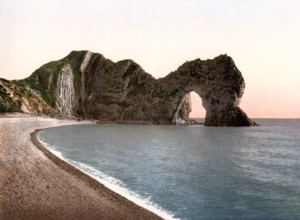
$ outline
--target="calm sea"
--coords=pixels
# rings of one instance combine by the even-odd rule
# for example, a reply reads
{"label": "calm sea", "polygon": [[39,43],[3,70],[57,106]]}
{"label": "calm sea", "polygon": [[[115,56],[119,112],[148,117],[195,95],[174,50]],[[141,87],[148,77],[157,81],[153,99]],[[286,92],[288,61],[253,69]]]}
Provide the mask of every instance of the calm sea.
{"label": "calm sea", "polygon": [[256,119],[260,127],[206,127],[199,125],[184,126],[168,125],[83,125],[67,126],[47,129],[39,132],[39,139],[54,153],[100,181],[113,190],[146,208],[168,219],[300,219],[300,120],[290,119]]}

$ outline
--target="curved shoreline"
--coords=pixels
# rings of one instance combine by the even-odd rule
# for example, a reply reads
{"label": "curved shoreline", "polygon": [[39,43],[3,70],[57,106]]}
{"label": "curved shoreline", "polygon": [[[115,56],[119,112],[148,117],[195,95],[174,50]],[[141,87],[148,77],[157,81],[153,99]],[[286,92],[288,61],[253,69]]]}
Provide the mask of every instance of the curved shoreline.
{"label": "curved shoreline", "polygon": [[[36,136],[37,131],[51,127],[70,124],[77,124],[73,121],[64,121],[55,119],[36,117],[22,117],[16,118],[1,118],[0,123],[0,128],[5,131],[0,134],[0,172],[2,177],[0,189],[2,214],[0,212],[0,219],[163,219],[152,212],[139,206],[131,201],[112,191],[96,180],[81,171],[75,167],[54,155],[43,146],[38,140]],[[5,146],[3,140],[9,140]]]}
{"label": "curved shoreline", "polygon": [[47,128],[43,129],[38,129],[32,133],[30,134],[31,138],[31,140],[38,149],[43,152],[45,156],[49,158],[52,161],[60,168],[64,170],[82,180],[86,183],[91,187],[101,192],[100,190],[105,186],[100,183],[91,177],[81,171],[74,166],[61,159],[52,153],[38,140],[37,135],[39,131],[47,129]]}
{"label": "curved shoreline", "polygon": [[[147,198],[142,197],[138,194],[123,186],[118,184],[119,180],[110,181],[111,177],[113,179],[115,177],[107,176],[109,178],[103,178],[102,173],[100,176],[94,173],[102,172],[87,164],[78,165],[78,162],[69,159],[63,156],[59,151],[52,149],[50,145],[43,141],[38,134],[41,130],[42,131],[46,129],[39,129],[31,134],[31,139],[34,144],[50,159],[57,165],[68,172],[72,172],[73,174],[78,176],[90,184],[92,183],[91,187],[97,188],[98,183],[103,187],[104,187],[136,205],[151,212],[160,217],[167,220],[174,220],[176,219],[171,212],[165,210],[157,205]],[[94,171],[91,173],[85,169],[92,170]]]}
{"label": "curved shoreline", "polygon": [[[51,160],[59,167],[64,170],[80,179],[86,183],[92,188],[99,192],[99,193],[103,192],[103,188],[105,190],[109,190],[112,192],[112,196],[116,197],[116,198],[121,200],[121,202],[126,202],[130,203],[127,205],[132,205],[137,206],[150,212],[152,212],[151,211],[137,204],[123,196],[105,186],[105,185],[92,177],[73,165],[55,155],[42,144],[37,137],[38,132],[47,129],[47,128],[43,129],[37,129],[35,132],[31,133],[31,141],[35,144],[37,148],[41,151]],[[156,213],[153,214],[157,215]],[[122,198],[117,198],[120,197]]]}

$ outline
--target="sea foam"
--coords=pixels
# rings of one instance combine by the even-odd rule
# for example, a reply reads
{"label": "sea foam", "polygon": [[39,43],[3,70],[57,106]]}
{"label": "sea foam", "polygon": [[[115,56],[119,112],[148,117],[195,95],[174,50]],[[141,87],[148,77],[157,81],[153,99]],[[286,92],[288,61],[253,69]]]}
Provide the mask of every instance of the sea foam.
{"label": "sea foam", "polygon": [[55,150],[55,146],[52,146],[43,141],[39,131],[37,137],[40,142],[45,147],[53,154],[59,158],[74,166],[80,170],[99,182],[109,189],[124,197],[129,200],[142,207],[167,220],[177,220],[171,212],[167,211],[160,207],[156,204],[151,201],[151,197],[145,198],[134,192],[126,188],[125,184],[121,181],[113,177],[109,176],[98,170],[86,164],[71,160],[63,156],[61,152]]}

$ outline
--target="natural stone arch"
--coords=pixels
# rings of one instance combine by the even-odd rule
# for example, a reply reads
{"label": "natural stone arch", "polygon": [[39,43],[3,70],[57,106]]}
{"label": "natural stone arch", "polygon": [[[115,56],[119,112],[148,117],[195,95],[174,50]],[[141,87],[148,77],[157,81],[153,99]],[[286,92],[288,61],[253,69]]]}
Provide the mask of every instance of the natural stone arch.
{"label": "natural stone arch", "polygon": [[[244,80],[240,72],[235,65],[231,57],[224,55],[220,55],[214,59],[204,61],[197,59],[186,63],[179,67],[177,71],[171,73],[164,78],[159,80],[158,83],[172,96],[173,100],[169,103],[172,110],[172,122],[182,124],[190,122],[183,116],[179,114],[181,108],[188,109],[190,108],[185,105],[190,105],[186,100],[186,95],[192,91],[194,91],[201,97],[203,106],[206,111],[205,126],[246,126],[255,125],[239,107],[239,103],[244,91],[245,85]],[[176,105],[173,104],[175,101]]]}
{"label": "natural stone arch", "polygon": [[[17,83],[35,92],[32,96],[40,95],[46,107],[41,107],[40,111],[53,115],[59,115],[63,117],[79,117],[124,123],[157,123],[161,124],[180,123],[189,123],[188,113],[191,107],[187,94],[194,90],[201,98],[206,111],[205,126],[246,126],[255,125],[238,106],[245,87],[244,79],[231,58],[226,55],[221,55],[211,60],[203,60],[197,59],[183,64],[175,71],[163,78],[156,79],[142,69],[138,64],[131,60],[123,60],[115,63],[100,54],[83,51],[73,51],[61,60],[48,63],[39,68],[29,77]],[[63,84],[65,89],[60,89]],[[66,65],[68,70],[66,74]]]}
{"label": "natural stone arch", "polygon": [[[198,99],[201,100],[201,104],[202,108],[205,112],[204,118],[205,118],[206,112],[205,108],[203,106],[201,97],[194,91],[192,91],[184,95],[180,102],[174,115],[173,120],[172,122],[175,124],[191,124],[198,123],[197,121],[192,119],[190,116],[191,112],[196,108],[192,102],[192,93],[194,93],[197,97],[198,95]],[[198,108],[200,107],[198,106],[197,106]]]}

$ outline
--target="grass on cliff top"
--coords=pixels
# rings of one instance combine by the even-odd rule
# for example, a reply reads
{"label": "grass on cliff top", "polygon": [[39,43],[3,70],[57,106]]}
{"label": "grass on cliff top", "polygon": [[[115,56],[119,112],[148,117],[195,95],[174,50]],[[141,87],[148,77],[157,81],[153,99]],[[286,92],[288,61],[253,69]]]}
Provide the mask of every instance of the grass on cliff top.
{"label": "grass on cliff top", "polygon": [[57,61],[53,61],[46,64],[40,67],[40,68],[33,72],[31,76],[23,80],[18,81],[17,83],[23,86],[28,85],[32,88],[40,93],[42,97],[50,106],[54,107],[56,102],[56,98],[57,80],[59,75],[62,69],[66,64],[70,64],[72,68],[74,75],[74,81],[77,83],[74,83],[74,87],[78,87],[80,85],[77,85],[80,80],[80,66],[85,55],[87,51],[72,51],[69,55],[62,59]]}

